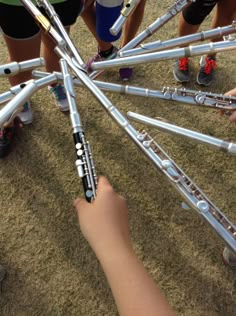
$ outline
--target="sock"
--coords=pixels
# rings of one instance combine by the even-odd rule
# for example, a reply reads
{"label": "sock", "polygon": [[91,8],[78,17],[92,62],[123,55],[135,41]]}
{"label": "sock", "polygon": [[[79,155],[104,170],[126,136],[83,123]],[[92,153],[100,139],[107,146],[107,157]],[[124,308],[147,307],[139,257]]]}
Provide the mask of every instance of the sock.
{"label": "sock", "polygon": [[111,48],[107,49],[109,50],[102,51],[104,50],[99,50],[99,55],[100,53],[101,57],[106,58],[110,55],[111,55],[113,51],[113,47],[114,47],[112,44]]}

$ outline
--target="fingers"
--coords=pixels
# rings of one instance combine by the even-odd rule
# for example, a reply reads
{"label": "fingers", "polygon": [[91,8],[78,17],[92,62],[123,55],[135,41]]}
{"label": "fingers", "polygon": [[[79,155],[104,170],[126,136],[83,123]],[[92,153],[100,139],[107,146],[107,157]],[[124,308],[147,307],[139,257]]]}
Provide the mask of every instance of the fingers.
{"label": "fingers", "polygon": [[236,122],[236,112],[234,112],[230,117],[230,119],[229,117],[230,122]]}
{"label": "fingers", "polygon": [[102,176],[100,178],[99,176],[98,184],[98,188],[97,189],[99,195],[99,192],[106,191],[113,191],[113,189],[110,183],[106,177]]}

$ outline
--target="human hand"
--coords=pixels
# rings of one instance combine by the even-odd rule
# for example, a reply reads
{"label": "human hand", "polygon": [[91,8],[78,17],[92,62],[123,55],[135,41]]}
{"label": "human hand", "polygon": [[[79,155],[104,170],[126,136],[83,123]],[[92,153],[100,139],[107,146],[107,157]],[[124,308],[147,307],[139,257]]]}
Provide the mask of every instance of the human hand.
{"label": "human hand", "polygon": [[124,198],[116,193],[108,181],[105,177],[100,177],[98,182],[97,195],[94,201],[90,203],[83,199],[76,199],[74,203],[76,208],[81,230],[83,234],[98,257],[105,254],[110,254],[124,248],[131,248],[131,242],[128,223],[128,212],[125,200]]}
{"label": "human hand", "polygon": [[[229,118],[230,122],[236,122],[236,111],[234,111],[230,116]],[[225,95],[236,96],[236,88],[235,88],[231,90],[226,93],[225,94]]]}

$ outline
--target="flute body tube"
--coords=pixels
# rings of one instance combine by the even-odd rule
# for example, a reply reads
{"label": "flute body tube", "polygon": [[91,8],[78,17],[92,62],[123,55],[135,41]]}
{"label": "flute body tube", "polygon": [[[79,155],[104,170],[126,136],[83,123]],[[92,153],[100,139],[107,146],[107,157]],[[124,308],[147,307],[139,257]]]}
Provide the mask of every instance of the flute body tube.
{"label": "flute body tube", "polygon": [[204,54],[211,53],[211,54],[236,49],[236,40],[224,41],[193,46],[188,46],[188,47],[169,50],[159,52],[149,53],[141,55],[114,59],[105,61],[95,62],[91,64],[91,68],[94,70],[104,69],[116,67],[121,67],[128,66],[145,63],[151,63],[162,60],[170,60],[168,59],[187,57],[196,56]]}
{"label": "flute body tube", "polygon": [[199,41],[204,41],[208,39],[211,39],[219,37],[223,37],[224,35],[228,35],[236,32],[236,22],[233,22],[233,24],[228,26],[221,27],[217,27],[217,28],[188,35],[171,39],[169,40],[164,41],[160,41],[160,40],[144,44],[141,44],[140,47],[134,48],[132,49],[119,52],[119,56],[122,57],[126,57],[136,55],[149,53],[151,52],[164,50],[179,46],[189,45],[191,43]]}
{"label": "flute body tube", "polygon": [[229,142],[210,136],[200,133],[184,128],[168,123],[155,119],[136,113],[129,111],[127,114],[128,117],[136,121],[156,128],[167,133],[180,136],[184,138],[188,138],[199,143],[201,143],[209,145],[212,147],[233,155],[236,155],[236,144]]}
{"label": "flute body tube", "polygon": [[[200,106],[209,108],[214,109],[230,111],[236,111],[236,97],[213,93],[209,92],[185,89],[186,88],[180,88],[165,87],[161,90],[155,90],[144,88],[127,85],[123,85],[105,82],[94,80],[95,85],[102,90],[107,91],[132,95],[138,96],[155,98],[164,100],[173,101],[186,104]],[[32,72],[34,77],[39,78],[49,75],[49,73],[36,70]],[[57,77],[59,81],[63,81],[62,74],[58,72],[53,72]],[[74,84],[78,86],[82,85],[81,81],[77,79],[73,79]],[[1,94],[0,96],[0,104],[1,102]]]}
{"label": "flute body tube", "polygon": [[57,82],[57,78],[55,74],[51,74],[51,75],[45,77],[37,80],[32,80],[28,82],[22,90],[3,107],[0,111],[0,127],[4,126],[10,123],[14,118],[22,109],[22,107],[24,104],[29,98],[32,95],[39,89],[46,86],[54,83]]}
{"label": "flute body tube", "polygon": [[126,20],[129,16],[131,14],[132,14],[136,7],[140,2],[142,0],[129,0],[123,8],[120,13],[120,15],[113,25],[112,25],[110,29],[110,33],[115,36],[116,35],[117,35],[122,28],[122,27]]}
{"label": "flute body tube", "polygon": [[[140,33],[128,43],[123,47],[121,48],[117,54],[119,57],[119,53],[125,50],[128,50],[134,48],[148,37],[150,36],[160,28],[172,18],[176,16],[178,13],[190,3],[196,1],[194,0],[177,0],[168,10],[164,15],[160,17],[155,21],[147,28],[142,32]],[[96,70],[95,68],[91,67],[94,70],[90,75],[91,78],[94,79],[98,76],[104,72],[100,69]],[[113,56],[109,56],[112,58],[116,57],[114,54]]]}
{"label": "flute body tube", "polygon": [[127,134],[151,161],[158,170],[163,173],[174,187],[181,195],[189,206],[198,212],[218,235],[219,235],[226,244],[229,249],[236,253],[236,228],[227,218],[192,181],[168,156],[158,144],[145,132],[141,133],[137,132],[127,119],[111,102],[94,83],[84,72],[79,69],[76,69],[75,65],[71,62],[69,56],[68,56],[58,48],[56,50],[58,54],[66,60],[74,72],[83,83],[100,102],[117,124],[124,129]]}
{"label": "flute body tube", "polygon": [[135,38],[125,45],[120,51],[124,51],[135,47],[143,41],[150,36],[160,28],[172,18],[175,16],[186,7],[189,3],[194,2],[190,0],[178,0],[168,9],[167,13],[166,13],[160,17],[155,21],[147,28],[142,32],[138,34]]}
{"label": "flute body tube", "polygon": [[54,8],[49,1],[45,0],[36,0],[36,1],[40,7],[41,5],[45,10],[51,21],[53,21],[54,26],[59,32],[63,38],[66,44],[69,48],[79,64],[84,68],[86,68],[86,66],[79,53],[76,47],[69,36],[59,17]]}
{"label": "flute body tube", "polygon": [[73,137],[75,145],[77,159],[76,160],[76,166],[79,177],[82,179],[85,197],[88,202],[91,202],[96,196],[97,181],[97,177],[93,160],[90,146],[88,141],[86,140],[80,117],[76,107],[75,96],[72,79],[67,67],[66,61],[61,59],[60,62],[64,80],[64,85],[67,98],[69,104],[70,114],[70,119],[72,124],[73,132]]}
{"label": "flute body tube", "polygon": [[17,74],[20,72],[24,71],[28,71],[34,69],[34,68],[44,66],[44,58],[34,58],[36,59],[32,59],[20,62],[13,62],[6,64],[0,65],[0,76],[12,76]]}

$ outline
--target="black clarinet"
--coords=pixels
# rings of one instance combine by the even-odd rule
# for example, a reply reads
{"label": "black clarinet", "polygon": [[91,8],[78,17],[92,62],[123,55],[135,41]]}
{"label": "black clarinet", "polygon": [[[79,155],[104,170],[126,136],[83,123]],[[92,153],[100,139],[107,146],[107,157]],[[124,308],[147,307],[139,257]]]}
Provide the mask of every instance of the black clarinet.
{"label": "black clarinet", "polygon": [[79,177],[82,179],[83,188],[84,188],[85,197],[88,202],[92,202],[96,196],[97,181],[97,177],[94,164],[90,146],[89,142],[86,140],[79,113],[78,113],[75,100],[75,95],[73,87],[73,81],[71,76],[68,70],[67,64],[65,60],[61,58],[60,63],[63,76],[64,85],[68,102],[69,103],[70,117],[72,125],[73,131],[73,137],[75,145],[76,153],[76,160],[75,164],[78,172]]}

